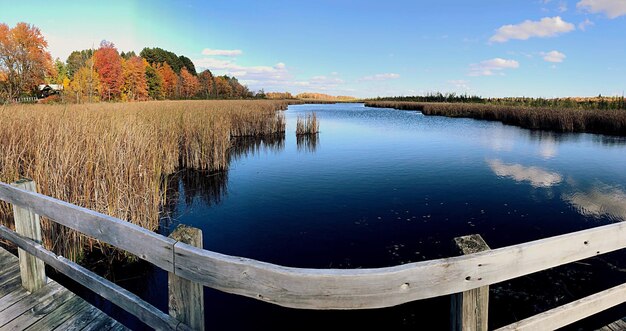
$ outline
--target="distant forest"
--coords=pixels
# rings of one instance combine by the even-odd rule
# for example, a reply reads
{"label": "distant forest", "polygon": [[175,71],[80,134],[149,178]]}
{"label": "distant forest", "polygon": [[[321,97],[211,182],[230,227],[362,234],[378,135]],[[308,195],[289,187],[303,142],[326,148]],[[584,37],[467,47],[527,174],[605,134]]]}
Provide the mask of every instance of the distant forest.
{"label": "distant forest", "polygon": [[480,96],[464,94],[448,93],[435,92],[420,96],[409,96],[381,97],[369,99],[375,101],[390,101],[446,103],[473,103],[528,107],[559,108],[586,109],[602,109],[606,110],[615,109],[626,109],[626,99],[622,96],[608,97],[600,95],[596,97],[585,97],[547,98],[516,97],[496,98],[484,98]]}
{"label": "distant forest", "polygon": [[143,49],[138,55],[133,51],[120,53],[113,43],[103,40],[97,49],[74,50],[65,61],[58,59],[53,61],[50,54],[47,50],[48,44],[39,28],[27,23],[19,23],[13,28],[0,22],[0,100],[12,100],[19,97],[34,96],[39,93],[38,86],[45,83],[55,85],[54,91],[63,90],[62,94],[52,96],[67,102],[130,101],[173,99],[233,99],[263,97],[263,93],[253,93],[234,77],[225,76],[215,76],[208,70],[197,73],[194,65],[188,57],[156,47]]}

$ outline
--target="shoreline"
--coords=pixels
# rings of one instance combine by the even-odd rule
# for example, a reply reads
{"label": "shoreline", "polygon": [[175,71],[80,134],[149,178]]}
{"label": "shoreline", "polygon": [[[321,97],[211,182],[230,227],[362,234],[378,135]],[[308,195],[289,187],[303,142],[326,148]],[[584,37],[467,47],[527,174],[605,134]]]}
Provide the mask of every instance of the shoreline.
{"label": "shoreline", "polygon": [[436,103],[414,102],[376,101],[367,101],[363,103],[367,107],[393,108],[400,110],[417,110],[428,116],[441,116],[457,118],[469,118],[481,120],[496,121],[506,124],[533,130],[546,130],[560,132],[585,133],[603,134],[617,136],[626,136],[626,111],[620,110],[590,110],[558,108],[559,109],[510,106],[504,106],[484,104],[464,103]]}

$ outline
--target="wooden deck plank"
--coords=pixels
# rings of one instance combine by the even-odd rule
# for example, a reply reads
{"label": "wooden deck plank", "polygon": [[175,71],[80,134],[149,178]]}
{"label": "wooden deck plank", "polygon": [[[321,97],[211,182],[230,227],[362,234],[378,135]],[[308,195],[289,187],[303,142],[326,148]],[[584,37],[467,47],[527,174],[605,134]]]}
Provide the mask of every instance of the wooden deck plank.
{"label": "wooden deck plank", "polygon": [[18,331],[23,330],[36,323],[47,316],[51,314],[70,299],[77,296],[63,287],[60,291],[45,298],[37,302],[37,304],[20,315],[4,326],[0,327],[0,331]]}
{"label": "wooden deck plank", "polygon": [[95,319],[98,309],[85,301],[83,301],[84,305],[78,308],[78,310],[74,316],[72,316],[62,323],[53,329],[60,331],[74,331],[81,330],[92,321]]}
{"label": "wooden deck plank", "polygon": [[7,295],[8,295],[13,292],[17,287],[18,290],[20,286],[21,288],[21,280],[18,273],[18,276],[9,280],[6,282],[2,284],[0,284],[0,299]]}
{"label": "wooden deck plank", "polygon": [[15,264],[14,264],[7,266],[0,270],[2,270],[2,274],[0,274],[0,285],[1,285],[10,279],[19,276],[20,272],[19,270],[19,266]]}
{"label": "wooden deck plank", "polygon": [[3,249],[1,254],[0,255],[0,267],[2,271],[6,266],[17,263],[17,258],[7,251]]}
{"label": "wooden deck plank", "polygon": [[62,323],[77,313],[77,309],[82,302],[86,302],[83,299],[75,295],[71,297],[64,303],[58,306],[58,308],[51,312],[41,319],[24,330],[51,330],[55,328]]}
{"label": "wooden deck plank", "polygon": [[601,328],[596,330],[597,331],[621,331],[626,330],[626,323],[625,318],[618,320],[611,323]]}
{"label": "wooden deck plank", "polygon": [[114,326],[115,321],[105,314],[98,310],[97,311],[96,316],[94,320],[93,320],[87,325],[81,330],[83,331],[96,331],[107,330]]}
{"label": "wooden deck plank", "polygon": [[6,325],[10,323],[21,315],[32,308],[34,308],[41,303],[48,303],[51,299],[58,298],[62,293],[67,291],[55,282],[53,282],[46,285],[46,286],[16,302],[0,313],[0,331]]}
{"label": "wooden deck plank", "polygon": [[4,297],[0,298],[0,313],[9,308],[14,304],[29,295],[27,291],[21,287],[21,279],[19,284],[13,288],[13,291]]}
{"label": "wooden deck plank", "polygon": [[18,258],[0,246],[0,331],[17,330],[100,330],[128,330],[125,326],[116,321],[54,281],[50,281],[47,285],[33,293],[29,293],[22,286]]}
{"label": "wooden deck plank", "polygon": [[108,330],[111,331],[122,331],[131,330],[127,328],[127,327],[120,323],[114,320],[113,326]]}

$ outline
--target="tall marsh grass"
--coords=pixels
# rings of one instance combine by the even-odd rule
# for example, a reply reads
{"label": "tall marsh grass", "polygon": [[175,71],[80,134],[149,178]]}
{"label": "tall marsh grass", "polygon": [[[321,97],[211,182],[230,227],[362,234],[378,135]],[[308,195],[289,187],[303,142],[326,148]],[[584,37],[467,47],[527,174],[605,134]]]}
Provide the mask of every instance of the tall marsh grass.
{"label": "tall marsh grass", "polygon": [[[159,211],[166,201],[168,176],[183,168],[213,172],[228,169],[233,136],[269,136],[284,135],[285,127],[284,116],[276,111],[287,107],[287,102],[259,100],[254,101],[166,101],[135,103],[105,103],[78,105],[15,105],[0,107],[0,181],[11,182],[25,176],[34,179],[41,193],[135,223],[150,230],[157,230],[159,223]],[[78,259],[83,255],[84,249],[97,247],[106,252],[109,248],[52,222],[43,221],[44,245],[69,258]],[[9,206],[3,202],[0,206],[0,223],[12,226],[12,214]]]}
{"label": "tall marsh grass", "polygon": [[304,117],[298,116],[296,126],[296,136],[303,135],[310,135],[319,133],[319,123],[316,116],[315,112],[311,113],[313,114],[308,114]]}
{"label": "tall marsh grass", "polygon": [[411,102],[370,101],[365,103],[366,106],[375,107],[393,108],[403,110],[418,110],[427,115],[434,115],[452,117],[461,117],[497,121],[530,129],[552,130],[562,132],[586,132],[626,136],[626,110],[601,110],[561,108],[550,108],[496,105],[468,103],[433,103]]}

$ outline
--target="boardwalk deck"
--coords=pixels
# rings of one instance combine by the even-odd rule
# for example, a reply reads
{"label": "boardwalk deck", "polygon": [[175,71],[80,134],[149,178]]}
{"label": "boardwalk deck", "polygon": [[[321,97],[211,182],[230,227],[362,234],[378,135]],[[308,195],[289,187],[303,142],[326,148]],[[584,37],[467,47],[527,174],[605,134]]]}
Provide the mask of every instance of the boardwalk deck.
{"label": "boardwalk deck", "polygon": [[597,330],[598,331],[621,331],[626,330],[626,317],[611,323]]}
{"label": "boardwalk deck", "polygon": [[18,258],[0,247],[0,331],[11,330],[124,330],[128,329],[53,280],[49,280],[44,287],[32,293],[26,291],[21,284]]}

